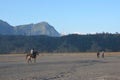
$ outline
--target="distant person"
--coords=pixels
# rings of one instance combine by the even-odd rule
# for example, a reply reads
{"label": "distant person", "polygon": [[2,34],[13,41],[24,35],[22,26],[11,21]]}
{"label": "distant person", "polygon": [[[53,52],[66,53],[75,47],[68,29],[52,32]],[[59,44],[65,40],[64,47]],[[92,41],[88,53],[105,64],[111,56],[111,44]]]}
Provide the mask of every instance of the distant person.
{"label": "distant person", "polygon": [[102,51],[102,53],[101,57],[104,58],[104,51]]}
{"label": "distant person", "polygon": [[100,54],[100,52],[97,52],[97,58],[99,58]]}

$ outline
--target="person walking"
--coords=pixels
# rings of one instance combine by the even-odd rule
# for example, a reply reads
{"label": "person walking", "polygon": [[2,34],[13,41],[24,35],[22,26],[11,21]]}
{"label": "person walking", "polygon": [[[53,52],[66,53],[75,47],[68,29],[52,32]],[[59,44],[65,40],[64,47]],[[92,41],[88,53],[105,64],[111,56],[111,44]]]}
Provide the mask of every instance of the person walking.
{"label": "person walking", "polygon": [[99,58],[100,54],[100,52],[97,52],[97,58]]}
{"label": "person walking", "polygon": [[103,59],[104,57],[104,51],[102,51],[102,55],[101,55]]}

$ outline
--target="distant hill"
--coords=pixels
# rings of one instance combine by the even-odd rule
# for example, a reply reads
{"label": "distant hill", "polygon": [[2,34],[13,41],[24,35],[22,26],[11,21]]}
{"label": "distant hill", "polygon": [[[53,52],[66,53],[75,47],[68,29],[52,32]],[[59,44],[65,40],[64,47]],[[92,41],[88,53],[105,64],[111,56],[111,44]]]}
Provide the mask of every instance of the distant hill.
{"label": "distant hill", "polygon": [[120,34],[107,34],[103,33],[101,34],[95,34],[81,35],[73,34],[65,36],[57,37],[41,36],[43,35],[39,36],[29,36],[11,35],[13,36],[0,35],[0,54],[3,53],[29,53],[30,51],[30,49],[34,48],[36,50],[41,53],[58,53],[56,52],[61,53],[59,52],[63,53],[67,53],[71,52],[69,53],[82,52],[96,52],[100,51],[111,52],[116,52],[120,51]]}
{"label": "distant hill", "polygon": [[14,33],[14,31],[13,28],[15,28],[7,23],[7,22],[0,20],[0,34],[3,35],[10,35]]}
{"label": "distant hill", "polygon": [[42,22],[35,24],[29,24],[16,26],[12,26],[7,23],[7,22],[0,20],[0,34],[3,35],[45,35],[55,37],[59,37],[60,35],[54,28],[54,27],[50,25],[46,22]]}
{"label": "distant hill", "polygon": [[14,28],[16,36],[17,35],[41,35],[54,36],[60,36],[60,34],[55,30],[53,26],[50,25],[46,22],[39,22],[41,23],[34,24],[30,24],[17,26]]}

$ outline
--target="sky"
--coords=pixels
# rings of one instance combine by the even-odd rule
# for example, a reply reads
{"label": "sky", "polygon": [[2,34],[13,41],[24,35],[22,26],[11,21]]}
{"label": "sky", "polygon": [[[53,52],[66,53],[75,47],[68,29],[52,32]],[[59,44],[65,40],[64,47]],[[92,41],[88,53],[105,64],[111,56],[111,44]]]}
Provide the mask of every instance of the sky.
{"label": "sky", "polygon": [[0,19],[9,23],[9,24],[14,26],[23,24],[36,23],[44,21],[48,22],[51,25],[60,33],[100,33],[105,32],[114,33],[119,32],[120,34],[120,0],[0,0]]}

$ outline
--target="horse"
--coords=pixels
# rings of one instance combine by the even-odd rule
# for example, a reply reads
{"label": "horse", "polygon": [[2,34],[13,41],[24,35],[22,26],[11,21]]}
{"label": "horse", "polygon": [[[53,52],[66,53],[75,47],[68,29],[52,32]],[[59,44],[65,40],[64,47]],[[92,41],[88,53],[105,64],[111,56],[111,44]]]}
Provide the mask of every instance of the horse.
{"label": "horse", "polygon": [[33,54],[30,54],[30,53],[26,55],[26,56],[27,63],[32,63],[32,58],[34,61],[35,64],[36,62],[37,55],[38,55],[40,54],[36,51],[34,51]]}

